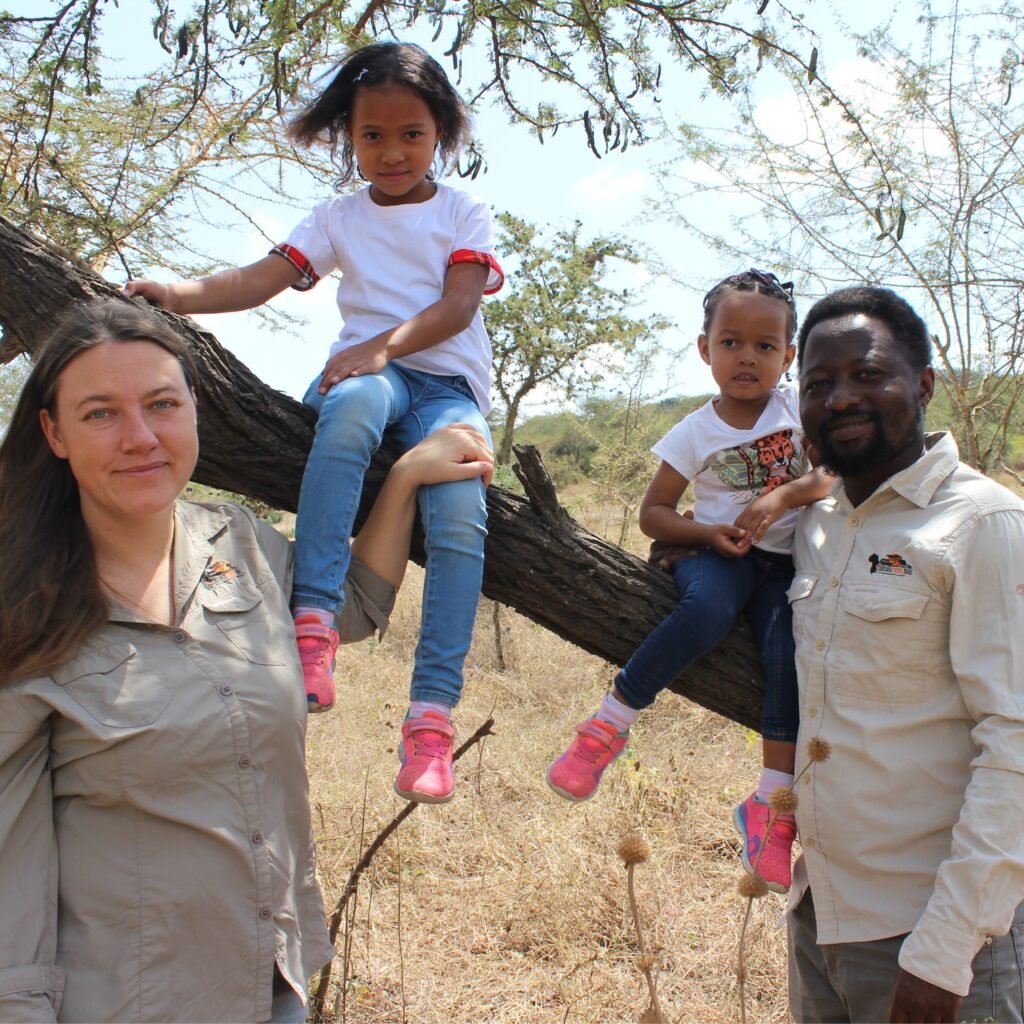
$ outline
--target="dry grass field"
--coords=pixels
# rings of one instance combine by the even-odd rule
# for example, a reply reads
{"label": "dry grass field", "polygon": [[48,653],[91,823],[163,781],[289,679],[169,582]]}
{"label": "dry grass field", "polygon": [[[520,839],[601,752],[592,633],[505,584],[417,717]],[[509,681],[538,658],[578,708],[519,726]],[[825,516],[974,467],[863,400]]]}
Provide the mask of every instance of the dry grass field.
{"label": "dry grass field", "polygon": [[[362,880],[343,933],[326,1015],[351,1024],[480,1024],[614,1024],[638,1021],[647,1005],[647,988],[636,966],[637,942],[627,899],[626,872],[615,850],[622,836],[639,829],[651,844],[651,859],[636,868],[636,886],[647,942],[656,955],[659,999],[669,1021],[714,1023],[740,1020],[734,962],[745,902],[735,891],[741,870],[730,811],[757,779],[758,737],[669,693],[641,718],[625,754],[607,773],[599,795],[586,804],[573,805],[550,792],[544,778],[548,763],[571,738],[574,724],[598,705],[613,669],[509,610],[502,609],[503,669],[497,656],[491,601],[482,603],[456,722],[464,739],[491,715],[495,732],[457,763],[457,795],[447,806],[419,806],[378,853]],[[405,804],[391,792],[418,623],[421,572],[412,565],[384,643],[367,641],[339,650],[339,703],[332,712],[309,720],[309,770],[321,880],[330,912],[362,850]],[[772,895],[755,903],[748,939],[748,1021],[787,1022],[784,933],[779,924],[783,898]]]}

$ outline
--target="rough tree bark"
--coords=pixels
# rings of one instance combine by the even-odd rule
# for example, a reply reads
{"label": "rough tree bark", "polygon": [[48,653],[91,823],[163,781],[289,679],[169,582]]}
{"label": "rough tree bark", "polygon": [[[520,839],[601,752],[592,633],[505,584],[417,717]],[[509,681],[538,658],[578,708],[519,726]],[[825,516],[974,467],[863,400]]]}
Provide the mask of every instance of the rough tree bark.
{"label": "rough tree bark", "polygon": [[[527,498],[492,486],[488,496],[489,519],[483,592],[589,652],[619,666],[674,605],[675,587],[671,578],[581,527],[562,509],[536,451],[516,445],[517,471]],[[195,480],[258,498],[278,508],[294,510],[313,429],[314,416],[298,402],[266,386],[212,336],[189,319],[157,311],[188,343],[200,367],[200,454]],[[0,323],[4,330],[0,361],[6,362],[22,352],[33,353],[62,311],[77,301],[121,296],[118,290],[62,252],[25,233],[0,216]],[[760,717],[761,671],[746,623],[741,623],[717,650],[708,654],[672,685],[673,690],[724,716],[756,729]],[[381,453],[370,469],[362,498],[362,513],[370,507],[390,460]],[[565,683],[572,686],[571,669]]]}

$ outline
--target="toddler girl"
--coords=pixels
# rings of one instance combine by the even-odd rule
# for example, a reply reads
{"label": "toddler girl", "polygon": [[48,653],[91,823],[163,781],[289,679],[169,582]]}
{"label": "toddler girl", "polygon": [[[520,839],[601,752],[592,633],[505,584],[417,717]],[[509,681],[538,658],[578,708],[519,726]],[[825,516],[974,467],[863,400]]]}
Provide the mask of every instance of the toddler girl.
{"label": "toddler girl", "polygon": [[[648,636],[619,673],[595,716],[578,725],[576,738],[548,770],[548,782],[557,793],[576,802],[593,797],[605,769],[622,752],[636,715],[697,658],[725,638],[740,612],[747,611],[760,649],[766,682],[762,727],[764,769],[757,790],[736,809],[734,819],[743,839],[743,864],[750,871],[765,840],[771,791],[792,782],[798,714],[795,656],[787,591],[793,576],[791,545],[798,508],[827,494],[830,479],[821,471],[809,468],[801,432],[796,389],[778,389],[779,380],[793,361],[796,320],[791,284],[781,285],[774,274],[752,270],[724,279],[704,297],[704,326],[697,345],[719,388],[719,395],[675,426],[652,450],[663,460],[641,504],[640,525],[644,533],[657,540],[701,549],[672,567],[681,595],[675,610]],[[784,892],[790,886],[790,849],[796,832],[792,814],[778,817],[757,868],[771,889]],[[677,512],[677,504],[692,481],[696,503],[692,520]]]}
{"label": "toddler girl", "polygon": [[[288,287],[307,291],[328,273],[341,271],[337,300],[344,324],[322,372],[316,376],[303,400],[319,413],[315,438],[303,478],[297,518],[293,612],[310,711],[329,709],[335,701],[334,656],[339,639],[335,626],[350,558],[349,545],[364,474],[387,426],[403,452],[443,426],[456,422],[471,425],[488,439],[490,345],[479,312],[481,297],[499,290],[504,276],[494,256],[490,213],[485,203],[434,181],[434,170],[450,169],[469,134],[468,113],[439,64],[414,44],[376,43],[349,54],[323,92],[293,122],[288,133],[298,144],[327,143],[341,165],[340,187],[358,175],[369,187],[336,196],[316,207],[270,254],[252,265],[173,285],[137,280],[126,287],[178,313],[232,311],[256,307]],[[427,554],[421,629],[412,676],[410,709],[403,724],[396,792],[410,801],[445,802],[453,795],[451,711],[461,697],[463,662],[469,646],[482,577],[486,480],[477,479],[426,486],[418,494]]]}

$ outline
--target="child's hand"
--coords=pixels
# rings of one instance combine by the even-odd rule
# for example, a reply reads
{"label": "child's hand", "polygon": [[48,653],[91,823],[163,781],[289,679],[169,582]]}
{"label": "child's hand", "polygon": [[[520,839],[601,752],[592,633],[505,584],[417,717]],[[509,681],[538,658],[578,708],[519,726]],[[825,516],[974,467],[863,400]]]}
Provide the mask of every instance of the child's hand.
{"label": "child's hand", "polygon": [[751,547],[751,541],[747,531],[732,524],[717,524],[707,527],[708,535],[708,545],[719,554],[726,558],[733,558],[745,556]]}
{"label": "child's hand", "polygon": [[755,545],[759,543],[770,526],[774,523],[785,513],[790,510],[791,506],[781,493],[784,489],[778,486],[775,490],[754,499],[735,520],[734,525],[746,531],[750,537],[750,544]]}
{"label": "child's hand", "polygon": [[390,332],[387,332],[368,341],[343,350],[330,358],[324,368],[318,390],[319,394],[324,395],[336,384],[348,377],[379,373],[388,365],[387,342]]}
{"label": "child's hand", "polygon": [[152,303],[156,304],[169,311],[174,312],[174,293],[172,285],[141,279],[128,281],[122,290],[124,294],[130,297],[135,296],[140,296]]}
{"label": "child's hand", "polygon": [[485,487],[489,485],[493,475],[494,463],[493,452],[481,433],[467,424],[457,423],[445,427],[429,435],[397,460],[391,472],[405,472],[416,485],[445,482],[481,476]]}

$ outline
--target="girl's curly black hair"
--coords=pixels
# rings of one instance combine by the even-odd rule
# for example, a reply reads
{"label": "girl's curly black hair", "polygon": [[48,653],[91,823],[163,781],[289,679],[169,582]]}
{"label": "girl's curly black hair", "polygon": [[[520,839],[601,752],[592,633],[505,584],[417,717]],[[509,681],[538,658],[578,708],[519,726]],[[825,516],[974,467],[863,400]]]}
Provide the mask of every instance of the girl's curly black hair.
{"label": "girl's curly black hair", "polygon": [[[442,67],[420,47],[411,43],[379,42],[356,50],[347,55],[322,93],[291,122],[287,136],[298,145],[309,146],[320,141],[328,144],[342,175],[336,185],[339,189],[358,175],[350,131],[351,113],[356,92],[362,87],[396,84],[411,88],[421,96],[440,128],[436,169],[442,176],[453,168],[463,146],[470,140],[471,128],[469,114],[462,99],[450,83]],[[428,177],[432,178],[436,175],[433,169]]]}

